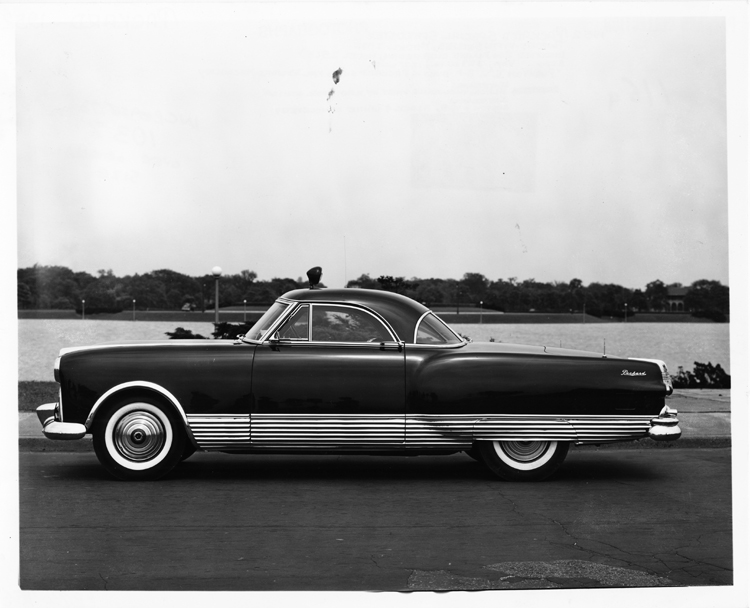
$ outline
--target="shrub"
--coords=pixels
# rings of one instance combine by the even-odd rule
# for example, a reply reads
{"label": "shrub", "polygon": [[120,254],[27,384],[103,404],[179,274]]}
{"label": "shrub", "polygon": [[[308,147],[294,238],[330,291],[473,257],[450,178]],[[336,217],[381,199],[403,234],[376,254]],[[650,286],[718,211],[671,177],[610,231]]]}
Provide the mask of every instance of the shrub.
{"label": "shrub", "polygon": [[199,334],[194,334],[191,330],[187,330],[181,327],[177,327],[174,332],[165,332],[169,337],[171,339],[206,339],[205,337]]}
{"label": "shrub", "polygon": [[715,366],[710,363],[704,364],[698,362],[694,362],[694,368],[693,372],[687,372],[679,365],[677,374],[671,376],[673,385],[676,388],[731,388],[731,376],[725,372],[719,364]]}

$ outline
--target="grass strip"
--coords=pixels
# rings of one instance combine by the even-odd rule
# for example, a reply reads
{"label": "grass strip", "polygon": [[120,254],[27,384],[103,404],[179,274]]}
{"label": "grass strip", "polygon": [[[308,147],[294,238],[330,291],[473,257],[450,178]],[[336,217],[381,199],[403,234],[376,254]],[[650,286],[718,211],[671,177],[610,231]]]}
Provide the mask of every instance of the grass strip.
{"label": "grass strip", "polygon": [[18,412],[34,412],[38,406],[45,403],[56,402],[58,397],[58,383],[50,381],[18,381]]}

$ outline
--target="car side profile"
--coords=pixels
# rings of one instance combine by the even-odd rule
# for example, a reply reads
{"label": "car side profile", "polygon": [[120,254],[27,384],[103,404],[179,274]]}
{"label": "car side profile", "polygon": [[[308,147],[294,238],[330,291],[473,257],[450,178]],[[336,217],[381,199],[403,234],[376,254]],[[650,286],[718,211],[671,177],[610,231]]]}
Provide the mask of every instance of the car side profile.
{"label": "car side profile", "polygon": [[159,479],[197,450],[235,453],[416,455],[466,453],[484,463],[497,477],[507,480],[541,480],[556,472],[571,446],[651,438],[658,441],[676,440],[681,433],[675,411],[664,404],[673,389],[667,369],[661,360],[620,358],[595,353],[540,346],[469,342],[461,337],[428,308],[402,295],[377,289],[297,289],[282,295],[244,336],[237,340],[176,340],[63,348],[54,365],[54,376],[60,387],[58,402],[40,406],[36,412],[49,439],[79,439],[91,433],[96,454],[103,466],[119,480]]}

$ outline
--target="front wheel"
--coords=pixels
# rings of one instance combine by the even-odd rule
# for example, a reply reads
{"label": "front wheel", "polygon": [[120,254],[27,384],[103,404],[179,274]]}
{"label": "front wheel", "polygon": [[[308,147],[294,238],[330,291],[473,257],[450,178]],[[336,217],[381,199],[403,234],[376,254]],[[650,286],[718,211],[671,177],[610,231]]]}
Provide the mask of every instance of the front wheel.
{"label": "front wheel", "polygon": [[536,481],[545,479],[554,473],[560,466],[568,453],[569,442],[547,441],[483,441],[477,443],[477,448],[482,460],[487,467],[500,478],[511,481]]}
{"label": "front wheel", "polygon": [[157,479],[168,473],[180,460],[185,450],[185,434],[182,429],[180,420],[176,413],[156,400],[147,398],[125,399],[112,403],[96,416],[93,431],[93,443],[96,455],[103,466],[114,476],[123,480],[152,480]]}

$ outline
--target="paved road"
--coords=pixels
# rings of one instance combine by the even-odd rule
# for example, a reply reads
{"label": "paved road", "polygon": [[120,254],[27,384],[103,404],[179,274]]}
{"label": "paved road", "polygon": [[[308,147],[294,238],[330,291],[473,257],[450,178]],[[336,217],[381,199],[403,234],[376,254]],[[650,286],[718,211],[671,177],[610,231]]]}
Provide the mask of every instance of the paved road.
{"label": "paved road", "polygon": [[572,451],[556,478],[544,483],[518,484],[498,482],[466,455],[412,458],[195,455],[166,479],[156,483],[124,483],[110,480],[91,453],[20,453],[21,589],[264,590],[372,590],[568,588],[622,586],[726,585],[733,583],[730,449]]}

